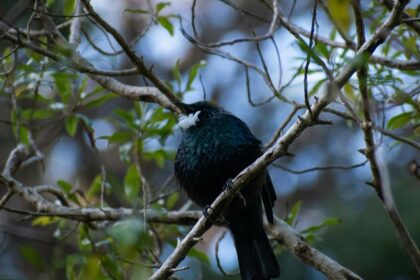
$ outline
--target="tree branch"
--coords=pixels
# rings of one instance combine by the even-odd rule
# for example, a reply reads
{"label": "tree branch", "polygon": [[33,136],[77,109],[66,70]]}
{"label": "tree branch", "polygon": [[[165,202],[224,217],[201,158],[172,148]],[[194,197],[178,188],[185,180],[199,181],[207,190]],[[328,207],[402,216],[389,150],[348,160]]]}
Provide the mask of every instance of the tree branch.
{"label": "tree branch", "polygon": [[285,246],[295,257],[312,266],[324,274],[328,279],[347,280],[357,280],[362,278],[353,272],[344,267],[329,257],[325,255],[316,249],[310,246],[300,234],[286,223],[276,217],[274,225],[268,227],[268,229],[273,238]]}
{"label": "tree branch", "polygon": [[[420,23],[415,21],[411,21],[412,17],[408,14],[409,13],[403,12],[402,17],[402,22],[403,22],[409,26],[419,35],[420,35]],[[392,9],[393,5],[393,1],[391,0],[381,0],[382,3],[390,10]]]}
{"label": "tree branch", "polygon": [[142,58],[137,55],[132,47],[125,40],[119,32],[110,25],[101,17],[96,12],[93,8],[88,0],[81,0],[89,14],[89,16],[93,19],[108,32],[110,33],[124,51],[134,65],[135,65],[139,72],[141,74],[148,78],[171,102],[171,103],[175,104],[180,101],[174,94],[158,77],[153,74],[151,69],[147,68]]}
{"label": "tree branch", "polygon": [[[416,61],[412,62],[386,58],[373,55],[370,57],[370,61],[374,63],[401,70],[420,70],[420,61]],[[306,30],[299,26],[294,24],[287,19],[282,13],[279,13],[279,21],[290,33],[295,34],[300,34],[308,38],[311,36],[311,31]],[[349,45],[350,42],[344,43],[339,42],[331,40],[328,38],[317,34],[314,38],[315,41],[334,47],[339,48],[347,49],[349,48],[356,52],[357,49],[354,43]]]}
{"label": "tree branch", "polygon": [[[367,65],[362,67],[357,71],[357,75],[359,82],[359,87],[362,98],[362,103],[364,120],[361,127],[364,134],[364,139],[366,144],[365,155],[369,161],[373,180],[369,185],[373,186],[392,222],[397,232],[406,252],[411,259],[418,273],[420,274],[420,252],[400,216],[393,197],[389,182],[384,181],[381,168],[376,155],[377,151],[373,135],[372,127],[373,122],[371,118],[367,81],[368,70]],[[359,49],[365,41],[364,26],[360,2],[360,0],[352,0],[355,17],[358,43],[357,43]],[[397,5],[398,1],[394,1],[394,5]]]}
{"label": "tree branch", "polygon": [[[147,222],[187,225],[206,220],[202,215],[201,211],[174,211],[163,213],[161,211],[120,208],[86,208],[63,206],[49,202],[40,196],[43,191],[54,192],[58,191],[63,195],[61,191],[52,186],[47,186],[29,187],[19,182],[10,176],[10,170],[15,169],[20,163],[22,156],[27,154],[27,150],[23,145],[19,145],[11,152],[5,168],[3,172],[0,176],[0,182],[4,185],[8,186],[7,199],[14,193],[20,194],[25,200],[33,205],[37,210],[36,212],[27,210],[15,209],[2,205],[4,210],[21,214],[35,216],[53,216],[87,222],[98,221],[112,221],[135,215],[141,215],[147,211]],[[282,243],[299,259],[315,267],[332,279],[361,279],[360,277],[320,252],[310,246],[298,232],[282,221],[276,219],[275,226],[265,223],[266,228],[272,234],[274,239]],[[174,267],[169,269],[167,273],[171,274],[178,270]],[[200,238],[193,238],[192,241],[197,242]],[[330,275],[335,275],[335,277],[331,278]],[[209,215],[214,215],[214,212]]]}

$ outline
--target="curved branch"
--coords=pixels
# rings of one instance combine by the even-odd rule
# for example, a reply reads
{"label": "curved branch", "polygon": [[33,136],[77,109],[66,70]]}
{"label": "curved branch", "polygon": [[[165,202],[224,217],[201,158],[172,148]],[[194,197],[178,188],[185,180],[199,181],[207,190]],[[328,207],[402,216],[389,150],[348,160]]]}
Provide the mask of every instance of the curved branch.
{"label": "curved branch", "polygon": [[349,280],[361,280],[362,278],[350,270],[344,267],[332,259],[316,249],[310,246],[300,234],[286,223],[276,217],[274,226],[269,226],[267,227],[273,238],[282,244],[297,258],[321,271],[328,279]]}
{"label": "curved branch", "polygon": [[[361,93],[363,114],[364,119],[361,126],[364,134],[364,138],[366,146],[365,155],[369,162],[372,175],[372,182],[368,184],[375,188],[376,192],[390,218],[407,253],[419,274],[420,274],[420,252],[417,246],[401,218],[397,207],[393,197],[389,182],[383,178],[384,171],[377,157],[378,150],[374,140],[372,127],[373,122],[371,116],[370,110],[369,95],[367,81],[367,76],[368,70],[366,65],[357,71],[357,75],[359,82],[359,88]],[[358,47],[365,42],[364,26],[360,2],[360,0],[353,0],[353,7],[356,21],[357,37],[358,41],[357,43]],[[397,0],[393,5],[397,5]]]}
{"label": "curved branch", "polygon": [[94,19],[97,23],[110,33],[124,51],[126,55],[130,58],[131,62],[135,65],[139,72],[140,73],[145,76],[166,96],[173,104],[177,104],[179,100],[174,94],[158,77],[153,74],[151,69],[146,67],[142,58],[137,55],[131,45],[128,44],[119,32],[110,25],[101,17],[96,12],[93,8],[88,0],[81,0],[89,14],[90,17]]}

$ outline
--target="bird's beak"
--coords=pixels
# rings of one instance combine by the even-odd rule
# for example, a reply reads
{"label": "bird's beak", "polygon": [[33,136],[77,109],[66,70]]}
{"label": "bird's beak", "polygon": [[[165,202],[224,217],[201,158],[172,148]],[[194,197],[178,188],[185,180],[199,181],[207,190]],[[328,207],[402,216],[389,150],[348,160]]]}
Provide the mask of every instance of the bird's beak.
{"label": "bird's beak", "polygon": [[194,112],[193,111],[193,110],[191,106],[185,103],[181,102],[176,102],[176,106],[181,109],[182,113],[183,114],[187,115]]}

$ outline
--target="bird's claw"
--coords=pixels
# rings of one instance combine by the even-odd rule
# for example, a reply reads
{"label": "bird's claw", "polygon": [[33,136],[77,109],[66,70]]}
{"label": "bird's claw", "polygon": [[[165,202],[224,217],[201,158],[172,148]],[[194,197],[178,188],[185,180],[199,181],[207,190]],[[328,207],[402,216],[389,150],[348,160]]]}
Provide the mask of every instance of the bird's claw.
{"label": "bird's claw", "polygon": [[202,208],[202,212],[205,218],[209,220],[213,223],[215,222],[210,218],[210,216],[211,212],[210,214],[209,211],[213,211],[213,208],[209,205],[207,205]]}
{"label": "bird's claw", "polygon": [[223,187],[223,191],[226,191],[232,189],[233,179],[231,178],[229,178],[225,183]]}
{"label": "bird's claw", "polygon": [[[233,179],[231,178],[229,178],[226,182],[223,187],[223,191],[231,190],[232,188],[233,183]],[[246,205],[246,201],[244,197],[240,191],[236,193],[236,195],[242,202],[245,207]]]}
{"label": "bird's claw", "polygon": [[245,207],[247,203],[246,204],[246,200],[240,191],[235,195],[242,201],[244,207]]}

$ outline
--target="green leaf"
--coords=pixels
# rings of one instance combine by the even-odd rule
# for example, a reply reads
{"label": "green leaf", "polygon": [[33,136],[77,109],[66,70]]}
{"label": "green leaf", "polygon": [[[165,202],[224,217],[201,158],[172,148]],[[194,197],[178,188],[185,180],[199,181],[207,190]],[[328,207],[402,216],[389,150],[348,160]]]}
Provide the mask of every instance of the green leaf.
{"label": "green leaf", "polygon": [[174,28],[172,24],[169,20],[169,17],[167,16],[159,16],[157,19],[158,23],[169,32],[169,33],[172,37],[174,34]]}
{"label": "green leaf", "polygon": [[156,7],[157,14],[159,14],[163,9],[171,4],[170,2],[161,2],[157,4]]}
{"label": "green leaf", "polygon": [[78,279],[103,279],[100,267],[100,261],[98,257],[94,255],[92,255],[88,257],[87,258],[79,276]]}
{"label": "green leaf", "polygon": [[303,234],[311,234],[315,233],[324,228],[329,226],[336,225],[341,223],[341,220],[338,218],[334,217],[330,217],[330,218],[325,219],[320,225],[314,226],[309,227],[302,231],[300,232]]}
{"label": "green leaf", "polygon": [[210,263],[209,258],[205,252],[198,250],[194,248],[193,248],[189,251],[188,256],[193,257],[208,265],[210,265]]}
{"label": "green leaf", "polygon": [[388,121],[387,126],[388,129],[395,129],[400,128],[407,124],[412,118],[413,116],[413,112],[407,112],[403,113],[393,117]]}
{"label": "green leaf", "polygon": [[90,198],[91,198],[95,195],[100,193],[102,180],[102,176],[103,175],[99,174],[97,175],[96,175],[91,184],[89,188],[88,187],[87,197]]}
{"label": "green leaf", "polygon": [[125,13],[138,14],[149,14],[149,11],[141,9],[126,9],[122,12],[125,14]]}
{"label": "green leaf", "polygon": [[383,46],[382,51],[385,56],[387,56],[389,52],[391,45],[391,41],[388,41],[384,43]]}
{"label": "green leaf", "polygon": [[206,65],[206,61],[203,60],[198,63],[193,65],[190,70],[189,72],[188,79],[186,86],[184,91],[186,92],[192,90],[191,86],[197,75],[200,68],[204,67]]}
{"label": "green leaf", "polygon": [[121,267],[116,259],[112,258],[107,254],[101,256],[101,263],[104,268],[110,275],[112,279],[119,280],[123,280],[124,278],[124,273]]}
{"label": "green leaf", "polygon": [[[103,182],[102,174],[99,174],[95,176],[95,177],[92,181],[91,185],[89,186],[87,194],[86,194],[88,199],[90,199],[101,192],[101,189]],[[111,184],[107,179],[104,183],[104,190],[107,194],[112,189],[112,185]]]}
{"label": "green leaf", "polygon": [[180,66],[180,59],[177,59],[176,63],[175,64],[172,69],[173,78],[177,81],[178,85],[178,87],[181,83],[181,79]]}
{"label": "green leaf", "polygon": [[28,129],[24,126],[20,126],[19,132],[19,136],[20,142],[24,144],[25,145],[29,145],[29,133]]}
{"label": "green leaf", "polygon": [[309,244],[313,244],[315,242],[316,238],[314,234],[307,234],[305,235],[305,239]]}
{"label": "green leaf", "polygon": [[70,255],[65,258],[66,268],[66,279],[73,280],[79,279],[80,278],[76,277],[77,274],[77,270],[75,268],[76,265],[81,265],[82,263],[82,259],[80,255]]}
{"label": "green leaf", "polygon": [[330,53],[327,46],[325,44],[318,42],[315,47],[315,50],[321,54],[321,55],[327,59],[331,58],[330,57]]}
{"label": "green leaf", "polygon": [[143,153],[144,159],[149,160],[153,160],[158,166],[162,168],[167,160],[169,160],[174,159],[175,155],[175,152],[170,150],[158,149],[157,150],[151,151],[146,151]]}
{"label": "green leaf", "polygon": [[417,48],[417,46],[418,38],[415,36],[410,36],[412,37],[404,38],[403,39],[403,43],[405,47],[404,52],[405,55],[407,59],[409,59],[413,56],[417,57],[419,56],[419,52]]}
{"label": "green leaf", "polygon": [[65,0],[63,4],[63,14],[68,16],[73,14],[75,10],[76,2],[75,0]]}
{"label": "green leaf", "polygon": [[167,209],[172,209],[175,205],[179,198],[179,192],[174,192],[176,193],[171,194],[168,198],[166,203]]}
{"label": "green leaf", "polygon": [[392,96],[392,101],[396,103],[406,103],[411,105],[415,108],[417,105],[410,95],[403,91],[399,89],[398,88]]}
{"label": "green leaf", "polygon": [[[193,257],[208,265],[210,264],[209,258],[206,253],[205,253],[194,248],[192,248],[188,253],[187,255],[190,257]],[[177,245],[175,241],[176,240],[168,240],[168,243],[175,248]]]}
{"label": "green leaf", "polygon": [[348,31],[351,25],[352,20],[351,13],[351,5],[350,0],[328,0],[327,3],[327,7],[330,13],[332,20],[339,28],[345,32],[349,32]]}
{"label": "green leaf", "polygon": [[130,201],[132,201],[136,198],[137,198],[140,191],[141,185],[141,176],[138,171],[135,165],[131,164],[128,169],[124,179],[124,190],[127,197]]}
{"label": "green leaf", "polygon": [[314,86],[313,86],[309,92],[309,96],[312,96],[317,93],[320,87],[324,84],[327,79],[325,78],[326,79],[322,79],[316,82]]}
{"label": "green leaf", "polygon": [[57,184],[65,193],[70,193],[71,189],[72,191],[72,185],[68,182],[63,180],[59,180],[58,179]]}
{"label": "green leaf", "polygon": [[344,86],[343,88],[344,92],[348,98],[352,101],[356,101],[356,96],[353,88],[350,83],[351,82],[347,82]]}
{"label": "green leaf", "polygon": [[290,225],[292,225],[295,221],[299,213],[303,202],[300,199],[293,204],[292,208],[285,221],[287,223]]}
{"label": "green leaf", "polygon": [[138,118],[141,118],[143,114],[143,112],[142,103],[138,101],[135,101],[134,104],[134,110],[136,114],[137,119]]}
{"label": "green leaf", "polygon": [[135,117],[134,112],[121,109],[115,109],[114,111],[113,109],[113,114],[114,114],[123,120],[126,123],[124,123],[127,128],[137,129],[137,127],[135,123]]}
{"label": "green leaf", "polygon": [[70,115],[72,116],[67,117],[65,125],[67,133],[72,137],[74,137],[77,131],[78,124],[80,119],[74,115]]}
{"label": "green leaf", "polygon": [[81,224],[79,225],[79,229],[77,232],[77,238],[79,249],[83,252],[91,252],[92,248],[92,244],[89,237],[89,230],[85,224]]}
{"label": "green leaf", "polygon": [[100,139],[104,139],[108,141],[110,143],[124,143],[128,142],[132,140],[134,136],[132,132],[128,131],[116,131],[110,136],[102,136],[97,138]]}
{"label": "green leaf", "polygon": [[24,259],[27,261],[34,267],[40,271],[42,271],[44,269],[44,265],[43,258],[32,246],[25,245],[21,245],[20,247],[19,245],[19,250]]}
{"label": "green leaf", "polygon": [[77,79],[78,76],[75,74],[64,72],[55,72],[55,73],[51,75],[53,76],[55,85],[60,96],[61,100],[64,104],[67,104],[71,97],[72,93],[72,81]]}
{"label": "green leaf", "polygon": [[44,109],[41,108],[37,109],[33,109],[35,110],[30,109],[24,110],[22,113],[22,117],[28,120],[32,119],[33,120],[40,120],[50,118],[54,116],[54,112],[49,109]]}
{"label": "green leaf", "polygon": [[98,107],[102,105],[108,101],[113,99],[117,97],[115,94],[110,93],[102,95],[98,98],[94,99],[90,101],[85,104],[84,105],[85,108],[90,109]]}
{"label": "green leaf", "polygon": [[337,31],[336,29],[332,29],[331,34],[330,32],[329,38],[334,41],[336,37]]}
{"label": "green leaf", "polygon": [[146,233],[143,220],[138,218],[131,217],[117,222],[116,222],[109,231],[109,233],[116,243],[119,248],[124,250],[124,251],[128,250],[132,250],[136,248],[142,241],[146,241],[147,238],[145,236]]}

